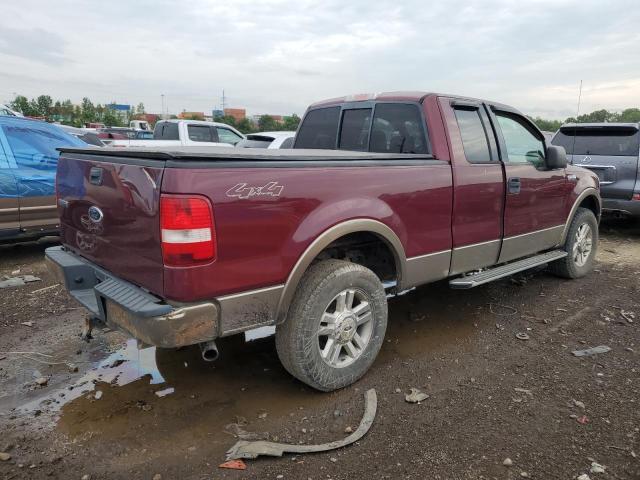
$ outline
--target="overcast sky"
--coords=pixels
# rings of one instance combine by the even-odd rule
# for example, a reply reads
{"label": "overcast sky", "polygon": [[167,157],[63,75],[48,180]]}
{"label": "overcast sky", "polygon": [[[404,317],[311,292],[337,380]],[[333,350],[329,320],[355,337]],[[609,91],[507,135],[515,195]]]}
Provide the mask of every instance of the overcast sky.
{"label": "overcast sky", "polygon": [[208,111],[219,106],[223,87],[230,107],[246,107],[249,113],[301,114],[312,101],[353,93],[399,90],[426,90],[487,98],[513,105],[528,114],[562,119],[576,113],[579,81],[584,80],[581,113],[601,108],[615,110],[640,105],[640,0],[465,1],[457,2],[342,0],[266,0],[112,1],[22,0],[2,3],[0,18],[0,101],[12,100],[15,92],[30,97],[42,94],[78,102],[84,95],[96,102],[144,103],[148,112],[160,112],[163,93],[170,111]]}

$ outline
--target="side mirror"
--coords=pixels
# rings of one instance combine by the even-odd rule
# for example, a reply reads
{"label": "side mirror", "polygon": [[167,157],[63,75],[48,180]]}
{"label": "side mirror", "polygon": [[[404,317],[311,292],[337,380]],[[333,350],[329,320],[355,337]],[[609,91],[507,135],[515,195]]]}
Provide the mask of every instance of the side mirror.
{"label": "side mirror", "polygon": [[566,168],[568,163],[565,149],[561,146],[549,145],[546,150],[546,155],[545,162],[546,168],[550,170]]}

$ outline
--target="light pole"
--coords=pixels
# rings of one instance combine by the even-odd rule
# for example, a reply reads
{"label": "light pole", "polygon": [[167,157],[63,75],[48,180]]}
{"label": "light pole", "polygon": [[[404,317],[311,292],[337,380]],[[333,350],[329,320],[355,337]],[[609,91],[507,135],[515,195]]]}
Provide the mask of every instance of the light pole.
{"label": "light pole", "polygon": [[165,96],[164,94],[161,94],[162,106],[161,117],[164,119],[166,119],[165,114],[164,100]]}

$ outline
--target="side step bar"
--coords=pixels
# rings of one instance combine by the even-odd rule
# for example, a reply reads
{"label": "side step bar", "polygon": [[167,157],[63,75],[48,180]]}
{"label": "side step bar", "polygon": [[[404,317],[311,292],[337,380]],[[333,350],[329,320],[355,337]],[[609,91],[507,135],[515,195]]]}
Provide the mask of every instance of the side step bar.
{"label": "side step bar", "polygon": [[489,269],[475,274],[471,274],[456,278],[449,282],[450,287],[456,289],[469,289],[499,279],[503,278],[528,269],[549,263],[567,256],[567,252],[563,250],[555,250],[544,253],[535,256]]}

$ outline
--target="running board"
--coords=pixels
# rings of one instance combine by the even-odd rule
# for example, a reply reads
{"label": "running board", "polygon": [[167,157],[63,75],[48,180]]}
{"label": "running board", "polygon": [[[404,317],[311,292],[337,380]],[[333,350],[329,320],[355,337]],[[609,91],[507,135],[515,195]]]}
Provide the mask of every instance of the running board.
{"label": "running board", "polygon": [[521,260],[496,267],[475,274],[471,274],[456,278],[449,282],[450,287],[456,289],[468,289],[506,277],[522,271],[558,260],[567,256],[567,252],[563,250],[555,250]]}

